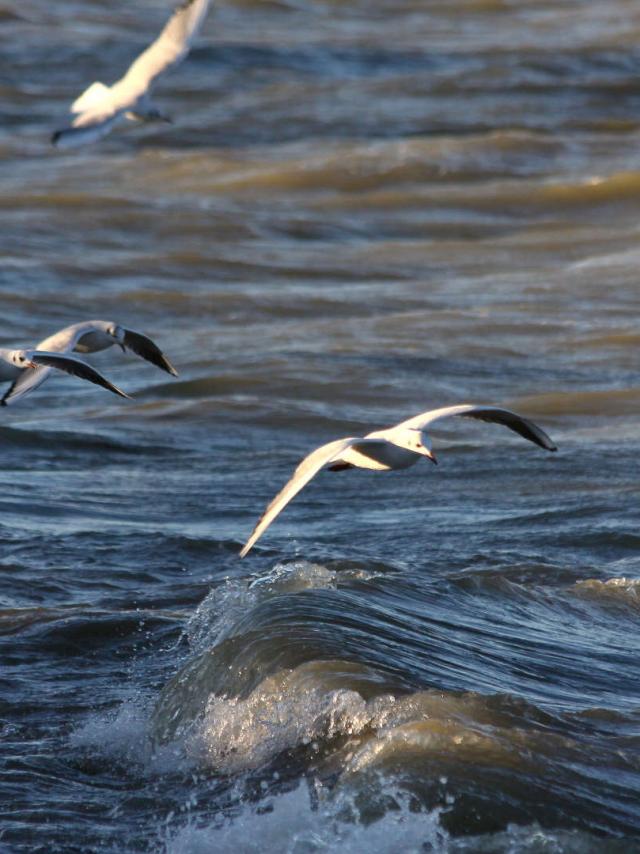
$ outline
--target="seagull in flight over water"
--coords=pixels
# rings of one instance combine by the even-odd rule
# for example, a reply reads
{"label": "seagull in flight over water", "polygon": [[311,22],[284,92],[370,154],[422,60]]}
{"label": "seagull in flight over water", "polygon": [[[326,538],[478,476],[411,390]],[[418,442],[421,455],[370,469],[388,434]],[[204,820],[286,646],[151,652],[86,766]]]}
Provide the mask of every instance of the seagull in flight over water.
{"label": "seagull in flight over water", "polygon": [[[91,353],[101,351],[117,344],[123,351],[130,350],[173,376],[177,376],[177,372],[166,357],[154,342],[146,336],[110,321],[93,320],[73,324],[42,340],[32,352],[43,351],[60,358],[60,354],[68,354],[74,351],[82,353]],[[13,403],[43,383],[48,376],[52,367],[61,368],[60,364],[34,359],[35,370],[21,371],[15,376],[9,376],[14,382],[1,401],[2,405]],[[86,363],[76,357],[67,356],[68,359],[81,364],[93,371]],[[98,371],[93,372],[99,376]]]}
{"label": "seagull in flight over water", "polygon": [[92,83],[72,104],[70,110],[73,117],[70,126],[56,131],[52,136],[52,143],[58,147],[74,147],[95,141],[108,134],[115,125],[125,119],[148,121],[172,121],[156,108],[150,97],[151,90],[157,79],[164,71],[180,62],[186,56],[210,5],[210,0],[185,0],[177,6],[158,37],[129,67],[123,77],[109,87],[99,81]]}
{"label": "seagull in flight over water", "polygon": [[[35,374],[41,370],[49,371],[53,368],[99,385],[125,398],[130,398],[127,394],[109,381],[96,370],[81,359],[71,355],[34,349],[26,350],[20,350],[0,349],[0,382],[11,381],[14,387],[23,377],[28,377]],[[1,403],[6,406],[6,397]]]}
{"label": "seagull in flight over water", "polygon": [[436,460],[426,428],[443,417],[460,416],[501,424],[548,451],[557,451],[556,447],[547,434],[533,422],[509,410],[493,406],[461,404],[424,412],[389,428],[372,432],[363,437],[349,437],[336,440],[317,448],[304,458],[295,470],[292,477],[267,507],[240,553],[240,557],[244,557],[262,534],[299,491],[324,467],[332,471],[339,471],[352,468],[361,468],[385,471],[410,468],[423,456],[436,464]]}

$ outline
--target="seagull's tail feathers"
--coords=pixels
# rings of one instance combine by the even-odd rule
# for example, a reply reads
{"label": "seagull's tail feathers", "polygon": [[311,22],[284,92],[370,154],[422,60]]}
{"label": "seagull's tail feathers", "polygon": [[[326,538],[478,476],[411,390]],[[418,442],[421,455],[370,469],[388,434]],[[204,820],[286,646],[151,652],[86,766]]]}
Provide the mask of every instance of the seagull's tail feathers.
{"label": "seagull's tail feathers", "polygon": [[94,82],[73,102],[69,111],[76,114],[84,112],[97,106],[109,94],[110,90],[106,85],[100,82]]}

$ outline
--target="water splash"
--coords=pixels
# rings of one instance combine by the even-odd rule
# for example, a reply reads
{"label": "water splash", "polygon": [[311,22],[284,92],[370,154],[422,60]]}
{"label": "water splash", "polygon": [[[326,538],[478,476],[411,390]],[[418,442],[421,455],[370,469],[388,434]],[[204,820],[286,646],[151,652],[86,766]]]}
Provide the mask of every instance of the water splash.
{"label": "water splash", "polygon": [[290,562],[277,563],[266,573],[239,579],[225,579],[224,583],[213,589],[202,602],[187,623],[185,631],[192,649],[198,653],[215,646],[225,639],[246,628],[242,618],[259,603],[277,596],[319,589],[335,589],[345,583],[370,579],[377,576],[379,572],[356,568],[332,569],[319,563],[314,563],[303,559]]}
{"label": "water splash", "polygon": [[165,854],[208,854],[212,851],[251,854],[267,851],[276,851],[288,854],[304,854],[314,852],[339,852],[343,854],[359,854],[363,851],[374,851],[378,854],[393,854],[398,851],[421,854],[426,851],[444,851],[448,836],[439,823],[440,810],[426,811],[418,809],[407,794],[396,790],[389,784],[389,793],[397,805],[376,823],[362,824],[358,821],[358,808],[352,797],[343,795],[336,799],[326,795],[317,784],[312,783],[308,790],[303,786],[259,804],[235,818],[223,818],[204,826],[189,824],[169,835],[165,842]]}

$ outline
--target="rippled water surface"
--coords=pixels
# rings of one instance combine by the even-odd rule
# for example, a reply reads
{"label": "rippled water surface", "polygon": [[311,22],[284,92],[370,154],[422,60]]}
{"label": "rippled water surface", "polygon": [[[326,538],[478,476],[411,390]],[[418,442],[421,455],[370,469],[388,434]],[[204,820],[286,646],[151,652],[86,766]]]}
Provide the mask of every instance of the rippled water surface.
{"label": "rippled water surface", "polygon": [[[59,376],[0,416],[0,502],[0,847],[1,851],[316,852],[640,852],[640,533],[638,528],[640,173],[640,8],[635,0],[342,0],[226,0],[213,6],[189,59],[158,86],[157,100],[174,125],[121,127],[96,146],[60,153],[47,144],[70,102],[94,79],[110,83],[161,28],[168,3],[25,0],[0,4],[0,225],[3,346],[32,345],[65,324],[95,317],[117,321],[154,337],[181,372],[177,380],[114,348],[92,358],[96,366],[135,397],[128,402]],[[538,421],[560,446],[553,456],[490,424],[444,422],[432,430],[439,467],[423,463],[403,472],[321,473],[282,514],[242,562],[237,554],[267,502],[309,450],[331,439],[385,426],[428,408],[466,401],[503,403]]]}

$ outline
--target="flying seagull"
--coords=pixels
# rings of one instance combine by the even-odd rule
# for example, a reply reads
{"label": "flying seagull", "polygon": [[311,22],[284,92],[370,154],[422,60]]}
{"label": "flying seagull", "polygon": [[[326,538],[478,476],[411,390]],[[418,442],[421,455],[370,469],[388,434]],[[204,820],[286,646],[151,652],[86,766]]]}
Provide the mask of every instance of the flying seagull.
{"label": "flying seagull", "polygon": [[207,11],[211,0],[186,0],[177,6],[158,37],[129,67],[123,77],[109,87],[99,81],[92,83],[73,103],[70,109],[73,119],[70,126],[56,131],[52,136],[52,143],[59,147],[75,147],[98,140],[107,134],[116,124],[125,119],[148,121],[171,121],[152,104],[150,93],[157,79],[164,71],[177,64],[187,55]]}
{"label": "flying seagull", "polygon": [[[42,340],[37,346],[37,350],[56,354],[73,352],[88,353],[97,352],[118,344],[124,352],[127,348],[141,357],[174,376],[178,373],[155,343],[146,336],[110,321],[92,320],[71,325]],[[3,406],[12,403],[39,386],[49,376],[50,368],[61,366],[37,361],[37,369],[28,372],[22,371],[15,377],[7,377],[15,380],[2,400]],[[82,364],[87,364],[78,359],[74,359]]]}
{"label": "flying seagull", "polygon": [[372,432],[363,437],[349,437],[333,441],[316,449],[303,459],[288,482],[269,504],[240,553],[240,557],[244,557],[267,528],[284,508],[307,483],[323,468],[336,471],[354,468],[363,468],[384,471],[409,468],[419,461],[421,455],[436,463],[430,440],[425,429],[439,419],[450,416],[461,416],[501,424],[548,451],[557,451],[556,447],[546,433],[534,423],[509,410],[493,406],[461,404],[427,411],[387,429]]}
{"label": "flying seagull", "polygon": [[[125,398],[130,398],[127,394],[109,381],[96,370],[81,359],[77,357],[55,352],[49,352],[37,349],[29,350],[18,350],[0,349],[0,382],[11,381],[15,384],[23,377],[35,374],[40,370],[49,370],[53,368],[94,383]],[[7,404],[6,396],[2,401],[2,406]]]}

